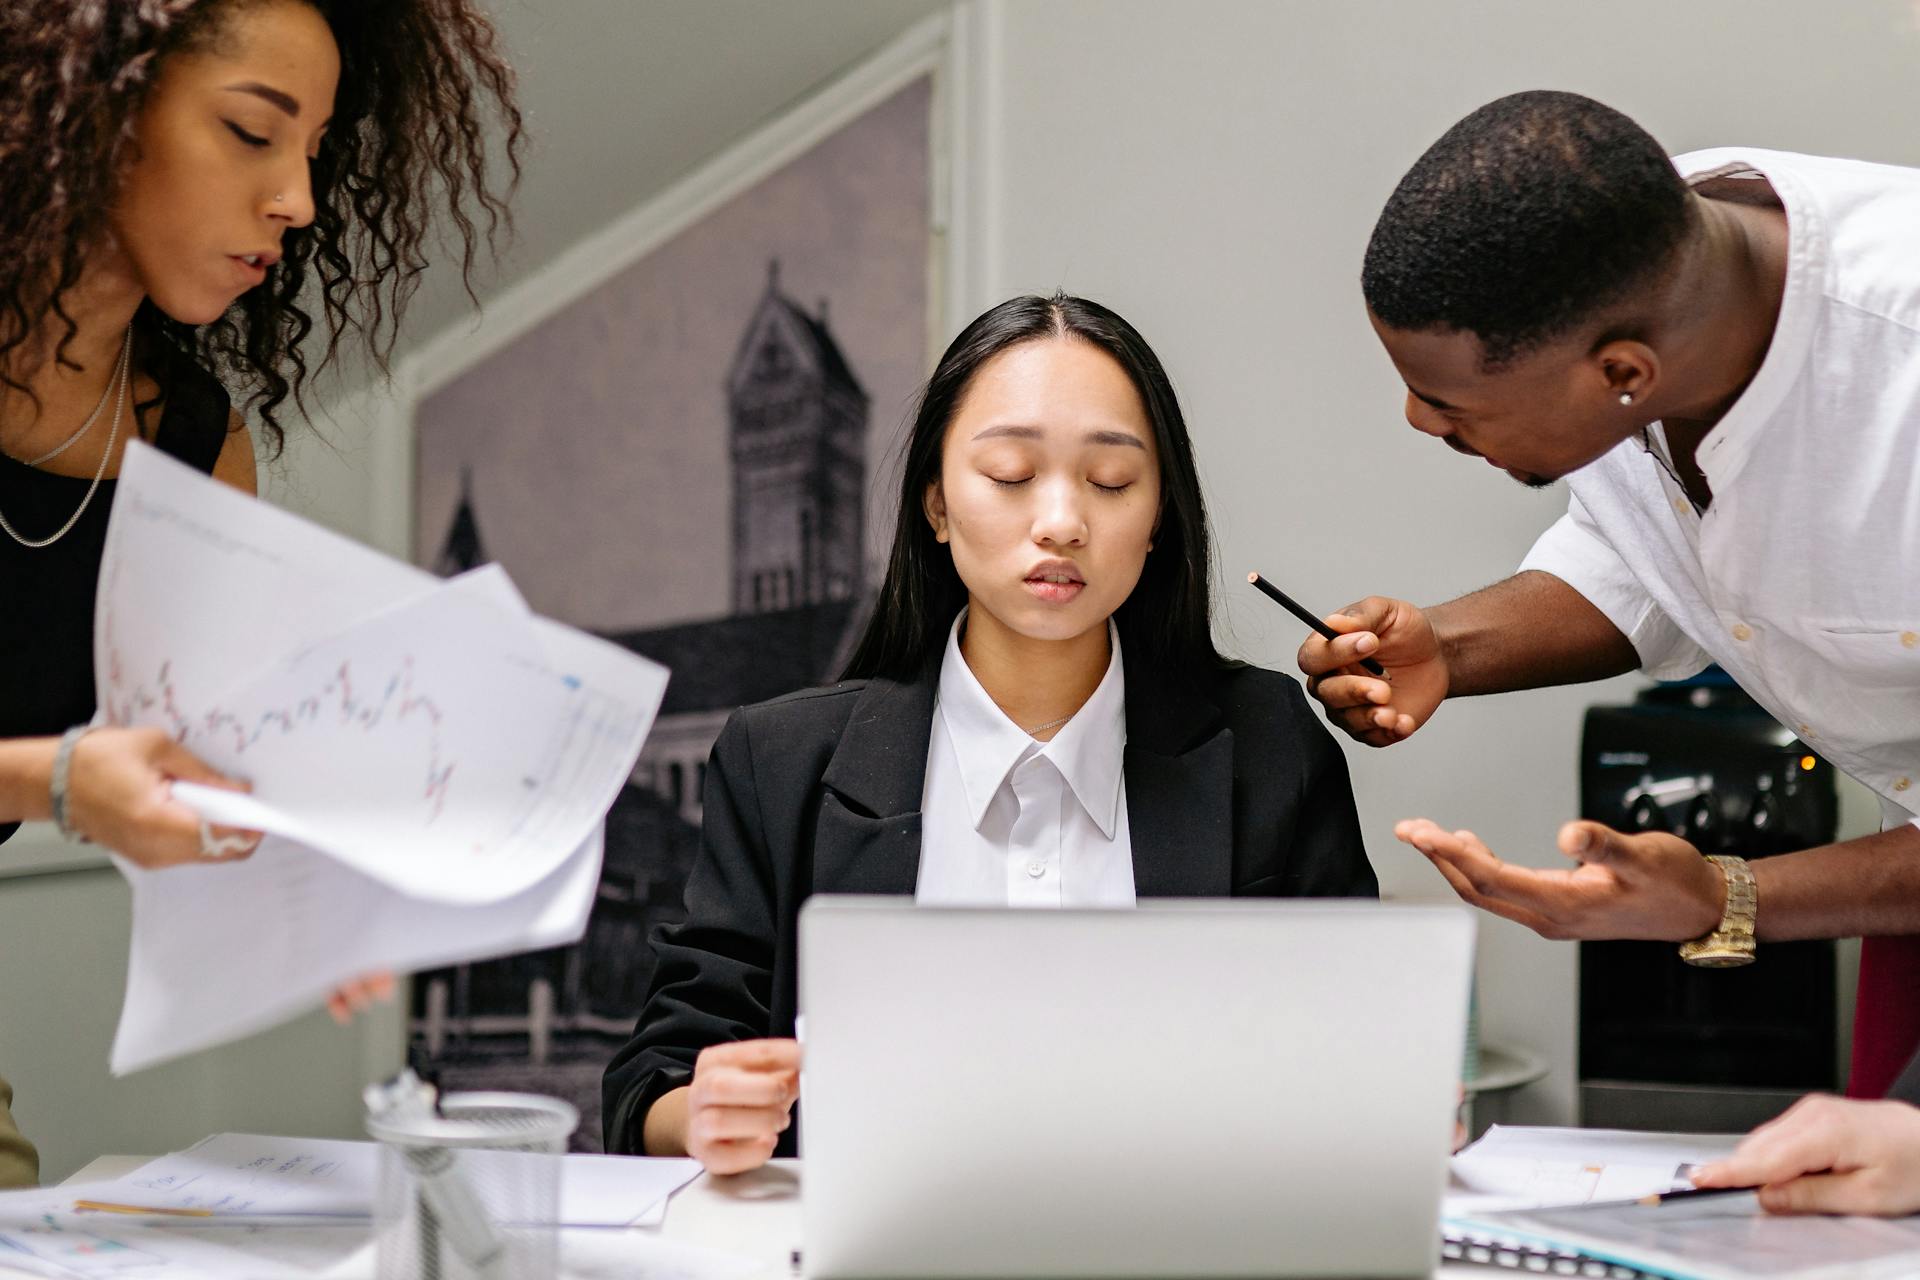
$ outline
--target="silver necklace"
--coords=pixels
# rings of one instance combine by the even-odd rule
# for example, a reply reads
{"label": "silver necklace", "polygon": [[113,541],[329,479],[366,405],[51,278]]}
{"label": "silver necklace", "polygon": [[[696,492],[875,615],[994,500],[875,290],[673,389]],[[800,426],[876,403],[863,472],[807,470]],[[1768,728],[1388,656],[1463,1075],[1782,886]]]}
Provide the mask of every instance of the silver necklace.
{"label": "silver necklace", "polygon": [[[60,444],[35,458],[23,462],[26,466],[37,467],[64,452],[88,433],[113,397],[116,378],[111,376],[98,403],[82,424]],[[131,340],[131,324],[123,341],[122,360],[130,348]]]}
{"label": "silver necklace", "polygon": [[109,437],[92,481],[75,512],[57,531],[43,539],[30,539],[20,534],[0,512],[0,528],[22,546],[34,549],[43,548],[57,542],[73,528],[90,504],[100,484],[112,455],[120,424],[125,411],[130,373],[131,330],[130,329],[116,369],[114,381],[117,385],[114,414],[111,421]]}
{"label": "silver necklace", "polygon": [[1064,725],[1073,718],[1073,713],[1068,715],[1025,730],[1030,736]]}

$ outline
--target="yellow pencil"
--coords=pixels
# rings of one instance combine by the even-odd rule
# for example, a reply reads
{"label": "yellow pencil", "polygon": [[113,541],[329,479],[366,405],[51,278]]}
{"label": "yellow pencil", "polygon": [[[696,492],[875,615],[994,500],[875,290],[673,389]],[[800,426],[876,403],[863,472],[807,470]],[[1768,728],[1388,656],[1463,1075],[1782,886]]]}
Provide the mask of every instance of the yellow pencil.
{"label": "yellow pencil", "polygon": [[208,1218],[215,1216],[213,1210],[194,1208],[172,1208],[150,1207],[83,1200],[77,1200],[74,1207],[79,1211],[92,1211],[141,1215],[160,1215],[185,1217]]}

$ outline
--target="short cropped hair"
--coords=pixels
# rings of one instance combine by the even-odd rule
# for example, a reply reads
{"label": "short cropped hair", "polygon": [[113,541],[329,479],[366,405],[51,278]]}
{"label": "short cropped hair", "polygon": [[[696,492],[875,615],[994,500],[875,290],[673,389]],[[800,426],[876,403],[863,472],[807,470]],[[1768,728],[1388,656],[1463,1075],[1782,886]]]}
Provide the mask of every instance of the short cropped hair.
{"label": "short cropped hair", "polygon": [[1495,369],[1566,333],[1624,298],[1668,268],[1694,217],[1687,187],[1656,140],[1622,113],[1578,94],[1530,90],[1497,99],[1460,120],[1424,153],[1395,188],[1372,232],[1362,271],[1363,293],[1372,313],[1388,327],[1411,331],[1466,331],[1480,339],[1485,366]]}

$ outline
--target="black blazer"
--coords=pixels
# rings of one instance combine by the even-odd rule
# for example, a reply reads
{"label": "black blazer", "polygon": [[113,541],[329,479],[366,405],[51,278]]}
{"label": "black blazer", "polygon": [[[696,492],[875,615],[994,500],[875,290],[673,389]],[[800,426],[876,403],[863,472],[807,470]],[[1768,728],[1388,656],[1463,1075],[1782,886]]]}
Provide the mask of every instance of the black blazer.
{"label": "black blazer", "polygon": [[[924,780],[939,668],[937,660],[915,681],[849,681],[742,708],[730,718],[714,746],[706,778],[702,848],[687,883],[685,923],[660,930],[654,939],[657,966],[633,1037],[612,1060],[603,1079],[603,1124],[607,1151],[640,1153],[645,1114],[661,1095],[688,1082],[699,1050],[719,1042],[794,1035],[797,932],[798,909],[811,893],[914,894],[918,873]],[[1377,881],[1364,853],[1344,756],[1292,678],[1249,666],[1208,672],[1198,690],[1180,690],[1127,666],[1124,778],[1138,897],[1377,896]],[[783,1134],[777,1155],[796,1152],[798,1123]]]}

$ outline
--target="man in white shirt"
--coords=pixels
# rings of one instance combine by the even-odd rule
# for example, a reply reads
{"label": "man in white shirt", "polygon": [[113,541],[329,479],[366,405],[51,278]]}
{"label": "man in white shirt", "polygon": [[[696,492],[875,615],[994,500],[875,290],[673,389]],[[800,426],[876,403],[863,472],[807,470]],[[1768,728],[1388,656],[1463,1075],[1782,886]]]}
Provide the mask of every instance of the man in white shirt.
{"label": "man in white shirt", "polygon": [[[1568,479],[1571,505],[1511,579],[1432,610],[1375,597],[1330,620],[1343,637],[1303,644],[1299,661],[1332,720],[1363,741],[1384,746],[1413,734],[1446,697],[1590,680],[1634,669],[1673,679],[1717,661],[1771,714],[1880,796],[1888,829],[1877,835],[1745,864],[1710,862],[1679,837],[1569,822],[1558,841],[1577,869],[1545,872],[1503,862],[1471,834],[1418,819],[1398,826],[1467,901],[1556,938],[1643,938],[1686,942],[1689,959],[1750,959],[1754,940],[1865,935],[1853,1091],[1878,1097],[1920,1040],[1920,945],[1920,926],[1920,468],[1920,171],[1742,148],[1696,153],[1673,161],[1627,117],[1577,95],[1534,91],[1493,102],[1455,125],[1405,176],[1376,225],[1362,278],[1372,322],[1408,388],[1409,423],[1533,486]],[[1388,668],[1382,681],[1353,665],[1366,655]]]}

